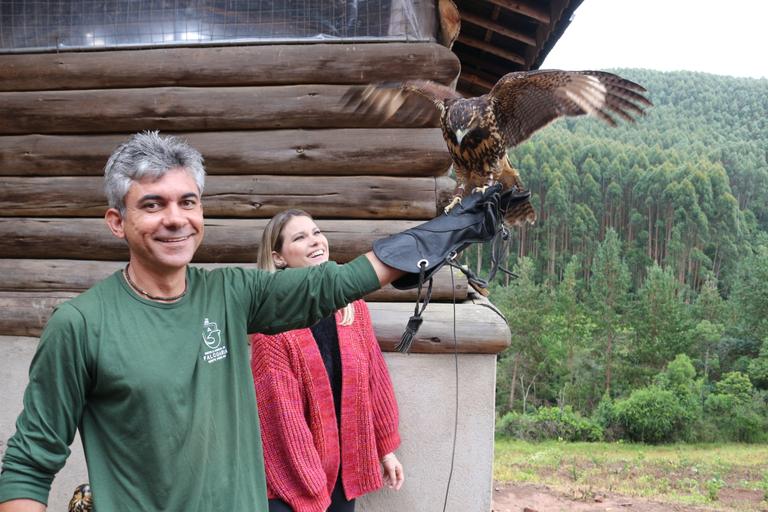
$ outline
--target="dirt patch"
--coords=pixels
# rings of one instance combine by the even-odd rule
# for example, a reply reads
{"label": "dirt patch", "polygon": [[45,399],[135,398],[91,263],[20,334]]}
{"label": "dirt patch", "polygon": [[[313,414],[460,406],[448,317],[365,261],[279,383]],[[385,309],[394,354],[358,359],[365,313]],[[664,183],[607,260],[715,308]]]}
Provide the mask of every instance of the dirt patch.
{"label": "dirt patch", "polygon": [[[633,497],[595,494],[589,491],[576,491],[574,496],[568,496],[546,486],[527,484],[498,484],[494,487],[492,512],[615,512],[619,511],[636,512],[710,512],[723,509],[724,504],[728,510],[768,510],[768,506],[761,505],[762,493],[738,490],[731,491],[721,490],[719,508],[715,508],[656,502]],[[726,500],[734,505],[733,508],[727,505]]]}
{"label": "dirt patch", "polygon": [[742,489],[724,488],[718,492],[718,501],[731,506],[733,510],[758,510],[762,512],[768,511],[768,504],[764,499],[765,494],[763,491]]}

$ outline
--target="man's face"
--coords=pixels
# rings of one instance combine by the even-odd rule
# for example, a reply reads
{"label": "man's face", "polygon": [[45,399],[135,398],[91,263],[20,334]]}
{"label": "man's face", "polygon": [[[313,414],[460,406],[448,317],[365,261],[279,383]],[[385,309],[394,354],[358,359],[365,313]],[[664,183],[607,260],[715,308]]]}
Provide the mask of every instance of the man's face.
{"label": "man's face", "polygon": [[184,268],[190,261],[202,241],[204,232],[202,203],[196,183],[192,176],[183,169],[175,169],[168,172],[160,179],[156,181],[145,180],[134,182],[125,197],[126,212],[123,217],[114,208],[107,212],[107,221],[114,235],[127,241],[130,251],[132,268],[137,269],[141,267],[150,273],[161,273]]}

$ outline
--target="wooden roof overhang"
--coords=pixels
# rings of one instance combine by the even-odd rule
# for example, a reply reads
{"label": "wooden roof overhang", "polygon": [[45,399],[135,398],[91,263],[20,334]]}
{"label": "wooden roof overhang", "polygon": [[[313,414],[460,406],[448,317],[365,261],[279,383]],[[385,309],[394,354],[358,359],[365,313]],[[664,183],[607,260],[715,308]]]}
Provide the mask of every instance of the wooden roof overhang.
{"label": "wooden roof overhang", "polygon": [[526,1],[504,0],[456,0],[461,22],[461,28],[452,50],[460,58],[462,69],[456,89],[467,95],[486,94],[500,77],[509,72],[538,69],[549,52],[568,26],[574,12],[584,0],[530,0]]}

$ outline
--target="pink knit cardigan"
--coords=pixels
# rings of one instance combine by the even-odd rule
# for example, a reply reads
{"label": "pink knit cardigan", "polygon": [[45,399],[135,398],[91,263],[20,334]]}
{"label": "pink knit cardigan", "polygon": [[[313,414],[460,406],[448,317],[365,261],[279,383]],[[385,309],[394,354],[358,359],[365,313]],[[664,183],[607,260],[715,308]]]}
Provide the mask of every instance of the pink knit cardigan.
{"label": "pink knit cardigan", "polygon": [[355,319],[351,326],[340,326],[341,312],[337,312],[336,317],[342,372],[341,425],[341,450],[330,382],[321,355],[310,329],[299,329],[275,335],[251,335],[252,351],[251,363],[257,398],[264,452],[268,497],[284,500],[297,512],[324,512],[330,504],[330,495],[336,483],[341,455],[342,481],[347,498],[352,499],[380,488],[382,480],[379,462],[382,456],[395,450],[400,444],[398,429],[398,410],[390,377],[372,328],[369,312],[364,300],[354,302]]}

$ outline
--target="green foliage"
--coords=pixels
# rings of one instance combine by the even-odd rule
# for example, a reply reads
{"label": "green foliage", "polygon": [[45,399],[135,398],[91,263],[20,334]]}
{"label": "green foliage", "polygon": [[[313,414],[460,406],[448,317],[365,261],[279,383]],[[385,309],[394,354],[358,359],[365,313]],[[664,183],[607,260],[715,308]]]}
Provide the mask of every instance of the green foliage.
{"label": "green foliage", "polygon": [[671,391],[679,400],[686,401],[690,399],[697,399],[701,393],[701,381],[696,379],[696,371],[690,357],[684,354],[678,354],[673,360],[668,363],[666,369],[657,375],[654,381],[662,388]]}
{"label": "green foliage", "polygon": [[747,372],[750,380],[757,387],[763,389],[768,389],[768,340],[764,340],[758,357],[750,361],[747,368]]}
{"label": "green foliage", "polygon": [[507,413],[497,422],[496,431],[497,435],[532,441],[556,440],[573,441],[601,441],[603,436],[602,428],[595,422],[582,417],[569,406],[561,408],[557,407],[543,407],[538,409],[535,414],[521,414],[513,412]]}
{"label": "green foliage", "polygon": [[736,283],[734,287],[732,300],[740,330],[745,335],[760,340],[768,339],[768,247],[760,246],[755,254],[744,259],[740,264]]}
{"label": "green foliage", "polygon": [[569,406],[561,407],[542,407],[538,409],[535,419],[536,423],[542,431],[543,438],[550,439],[560,439],[568,441],[597,441],[602,440],[602,430],[599,425],[588,419],[582,417]]}
{"label": "green foliage", "polygon": [[692,394],[695,390],[696,385],[695,380],[696,371],[689,357],[684,354],[678,354],[673,361],[669,362],[665,371],[659,374],[658,381],[663,388],[673,391],[678,397]]}
{"label": "green foliage", "polygon": [[523,440],[535,440],[538,434],[533,415],[517,413],[518,412],[508,412],[496,421],[495,431],[497,436],[506,437]]}
{"label": "green foliage", "polygon": [[704,408],[707,420],[714,426],[718,440],[730,440],[753,443],[767,441],[766,425],[765,402],[753,396],[753,387],[747,376],[739,372],[729,372],[721,381],[717,382],[715,387],[716,391],[707,397]]}
{"label": "green foliage", "polygon": [[701,421],[702,411],[699,398],[701,390],[700,382],[695,379],[696,373],[690,358],[683,354],[679,354],[668,364],[666,369],[656,376],[654,385],[634,390],[628,398],[615,401],[605,397],[593,416],[606,430],[610,439],[625,436],[631,440],[652,443],[668,442],[678,440],[693,440],[696,436],[692,429]]}
{"label": "green foliage", "polygon": [[690,352],[693,335],[693,325],[690,318],[690,309],[684,302],[684,291],[669,268],[663,269],[655,264],[648,269],[646,278],[638,292],[637,302],[632,311],[636,345],[632,357],[636,372],[645,372],[646,377],[653,375],[678,354],[684,354]]}
{"label": "green foliage", "polygon": [[679,402],[672,392],[656,386],[649,386],[632,392],[628,398],[616,402],[614,407],[617,421],[625,430],[630,440],[649,443],[672,442],[680,430],[682,418],[684,412]]}
{"label": "green foliage", "polygon": [[603,399],[599,403],[593,413],[592,420],[603,429],[603,439],[610,442],[622,440],[627,436],[622,424],[619,422],[614,402],[608,395],[604,395]]}
{"label": "green foliage", "polygon": [[707,496],[708,501],[717,501],[720,490],[725,486],[725,482],[721,478],[717,477],[713,477],[706,482]]}
{"label": "green foliage", "polygon": [[617,128],[581,118],[562,120],[541,131],[510,154],[511,161],[520,168],[523,179],[533,193],[541,221],[518,235],[523,255],[531,257],[546,278],[560,278],[572,254],[580,254],[584,270],[588,272],[598,244],[612,228],[622,240],[622,255],[631,266],[632,283],[639,284],[647,267],[653,263],[673,269],[675,276],[692,289],[699,289],[708,276],[720,276],[726,290],[730,285],[737,262],[752,246],[755,231],[768,230],[768,158],[764,149],[768,143],[768,129],[762,120],[768,110],[768,81],[635,70],[621,71],[646,86],[655,105],[637,124],[623,123]]}
{"label": "green foliage", "polygon": [[740,372],[730,372],[720,381],[716,383],[716,393],[725,396],[731,397],[736,403],[741,404],[747,403],[750,399],[753,391],[753,387],[748,377]]}
{"label": "green foliage", "polygon": [[[497,379],[497,409],[500,415],[510,411],[531,413],[556,404],[594,419],[607,439],[701,440],[758,439],[768,417],[765,402],[757,394],[768,387],[768,203],[768,81],[686,73],[622,70],[622,74],[646,86],[655,105],[637,124],[623,123],[616,129],[582,118],[557,121],[509,153],[510,160],[520,171],[540,217],[535,225],[512,231],[508,265],[520,276],[505,288],[493,285],[490,298],[510,321],[511,346],[499,356]],[[530,414],[507,419],[524,438],[538,426]],[[643,418],[633,413],[644,406],[658,412],[660,416]],[[464,260],[475,268],[479,260]]]}
{"label": "green foliage", "polygon": [[709,432],[714,432],[716,441],[728,440],[749,443],[767,442],[768,438],[766,431],[767,424],[765,416],[748,404],[739,404],[733,398],[726,395],[715,394],[708,397],[705,406],[708,421],[715,427]]}

